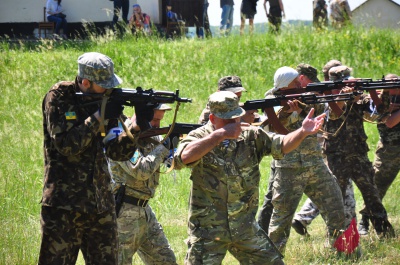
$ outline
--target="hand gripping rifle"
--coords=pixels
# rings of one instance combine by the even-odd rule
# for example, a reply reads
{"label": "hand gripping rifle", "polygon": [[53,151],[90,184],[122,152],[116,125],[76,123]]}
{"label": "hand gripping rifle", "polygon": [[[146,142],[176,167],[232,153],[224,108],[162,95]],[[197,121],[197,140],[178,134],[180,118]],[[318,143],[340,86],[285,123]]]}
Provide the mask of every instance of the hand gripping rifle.
{"label": "hand gripping rifle", "polygon": [[280,122],[275,112],[273,107],[278,106],[283,106],[287,105],[287,100],[297,100],[304,104],[309,104],[328,103],[340,101],[345,101],[349,100],[354,99],[359,92],[352,93],[347,93],[332,95],[323,95],[319,96],[315,94],[302,94],[282,95],[278,95],[272,98],[268,98],[259,100],[249,100],[244,103],[242,108],[246,110],[261,109],[267,114],[269,122],[273,125],[276,131],[281,134],[286,134],[289,132]]}
{"label": "hand gripping rifle", "polygon": [[[121,105],[134,107],[135,105],[144,103],[155,106],[161,103],[173,103],[177,102],[177,106],[175,110],[174,121],[175,122],[176,115],[179,108],[179,103],[185,103],[193,101],[189,98],[183,98],[179,97],[179,90],[176,90],[176,92],[162,91],[156,91],[152,89],[144,90],[140,87],[135,88],[137,89],[116,88],[107,90],[104,94],[85,93],[77,92],[76,95],[79,96],[89,96],[95,99],[98,98],[98,101],[94,101],[88,104],[93,104],[101,102],[101,110],[102,120],[104,120],[104,116],[106,104],[111,101],[115,101],[121,104]],[[101,121],[101,130],[102,136],[105,136],[104,124]]]}

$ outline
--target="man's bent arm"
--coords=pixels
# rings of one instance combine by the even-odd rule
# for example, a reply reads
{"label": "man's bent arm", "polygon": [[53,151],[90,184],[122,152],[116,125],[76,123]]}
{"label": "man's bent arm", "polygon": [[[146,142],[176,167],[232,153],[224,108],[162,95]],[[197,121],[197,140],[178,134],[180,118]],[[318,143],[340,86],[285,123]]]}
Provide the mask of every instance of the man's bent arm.
{"label": "man's bent arm", "polygon": [[224,138],[224,134],[221,130],[217,130],[203,138],[192,142],[187,145],[183,151],[181,155],[181,159],[183,163],[187,165],[200,159],[214,148],[221,142],[226,138]]}

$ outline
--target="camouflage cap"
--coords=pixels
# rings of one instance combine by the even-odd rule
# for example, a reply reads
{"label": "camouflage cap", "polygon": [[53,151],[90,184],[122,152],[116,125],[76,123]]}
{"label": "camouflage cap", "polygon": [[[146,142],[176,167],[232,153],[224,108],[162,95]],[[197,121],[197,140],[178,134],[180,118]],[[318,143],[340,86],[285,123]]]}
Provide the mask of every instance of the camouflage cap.
{"label": "camouflage cap", "polygon": [[346,66],[342,66],[344,65],[340,66],[332,67],[329,71],[329,80],[332,81],[338,81],[346,79],[348,79],[350,76],[352,69]]}
{"label": "camouflage cap", "polygon": [[219,118],[224,119],[232,119],[240,117],[245,114],[245,110],[239,107],[239,103],[238,98],[233,92],[227,91],[220,91],[216,92],[209,96],[208,103],[209,109],[210,107],[210,112]]}
{"label": "camouflage cap", "polygon": [[87,79],[106,89],[114,88],[115,87],[122,83],[122,81],[114,72],[114,65],[111,59],[107,56],[100,53],[94,52],[90,52],[82,55],[78,58],[78,76],[82,78]]}
{"label": "camouflage cap", "polygon": [[328,78],[329,76],[329,70],[333,67],[340,66],[343,64],[340,61],[336,60],[331,60],[327,62],[323,68],[322,71],[324,75],[324,77]]}
{"label": "camouflage cap", "polygon": [[218,83],[218,90],[221,91],[229,91],[235,93],[246,91],[245,88],[242,87],[241,79],[237,76],[225,76],[220,79]]}
{"label": "camouflage cap", "polygon": [[169,105],[162,103],[160,103],[153,108],[155,110],[166,110],[164,111],[172,110],[172,109]]}
{"label": "camouflage cap", "polygon": [[320,82],[320,81],[317,76],[318,74],[318,73],[317,69],[308,64],[303,63],[299,63],[301,64],[298,64],[296,69],[297,71],[300,75],[304,75],[309,78],[312,82]]}

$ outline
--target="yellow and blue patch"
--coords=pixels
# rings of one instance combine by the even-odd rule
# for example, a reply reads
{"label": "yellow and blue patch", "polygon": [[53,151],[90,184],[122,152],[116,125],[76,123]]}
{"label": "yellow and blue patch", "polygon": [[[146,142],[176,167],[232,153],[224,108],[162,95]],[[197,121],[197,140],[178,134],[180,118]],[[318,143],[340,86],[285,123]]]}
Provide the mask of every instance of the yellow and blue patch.
{"label": "yellow and blue patch", "polygon": [[76,118],[76,113],[74,112],[66,112],[65,114],[66,120],[75,120]]}

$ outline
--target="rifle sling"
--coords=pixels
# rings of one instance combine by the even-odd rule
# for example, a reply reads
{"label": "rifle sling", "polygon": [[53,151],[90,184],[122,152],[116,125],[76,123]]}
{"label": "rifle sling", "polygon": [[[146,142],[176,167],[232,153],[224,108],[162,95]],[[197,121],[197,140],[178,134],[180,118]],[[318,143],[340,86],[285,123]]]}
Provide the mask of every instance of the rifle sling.
{"label": "rifle sling", "polygon": [[129,139],[131,139],[132,142],[135,143],[135,141],[134,137],[130,131],[127,127],[125,123],[120,116],[118,119],[121,124],[123,128],[123,129],[127,135]]}
{"label": "rifle sling", "polygon": [[173,131],[176,121],[176,119],[178,111],[180,104],[180,103],[178,100],[175,110],[173,120],[169,130],[168,133],[167,133],[162,141],[162,142],[166,141],[166,140],[170,135]]}
{"label": "rifle sling", "polygon": [[[168,138],[173,131],[176,121],[177,114],[180,104],[180,102],[178,101],[176,106],[172,123],[168,132],[165,137],[164,136],[163,142]],[[172,159],[172,162],[170,167],[163,173],[165,174],[170,173],[174,168],[174,159]]]}

